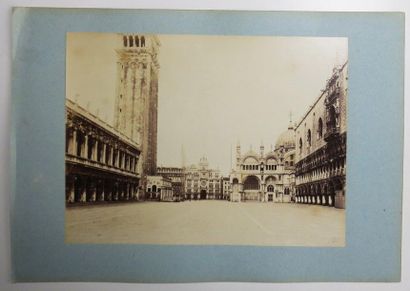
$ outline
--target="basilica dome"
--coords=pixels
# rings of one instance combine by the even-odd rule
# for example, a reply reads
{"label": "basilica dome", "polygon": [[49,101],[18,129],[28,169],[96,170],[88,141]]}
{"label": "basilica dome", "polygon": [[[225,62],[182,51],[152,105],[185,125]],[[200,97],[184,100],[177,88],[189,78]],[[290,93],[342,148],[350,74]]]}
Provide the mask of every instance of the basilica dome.
{"label": "basilica dome", "polygon": [[287,130],[281,134],[277,140],[275,145],[275,149],[279,149],[280,147],[284,147],[285,149],[294,148],[295,146],[295,133],[292,125],[290,123]]}

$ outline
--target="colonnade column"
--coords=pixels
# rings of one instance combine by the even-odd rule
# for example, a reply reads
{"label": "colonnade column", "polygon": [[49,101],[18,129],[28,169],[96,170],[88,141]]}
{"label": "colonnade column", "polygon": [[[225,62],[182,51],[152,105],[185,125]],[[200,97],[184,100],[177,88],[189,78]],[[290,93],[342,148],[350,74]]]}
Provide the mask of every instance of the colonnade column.
{"label": "colonnade column", "polygon": [[109,161],[109,165],[116,166],[114,165],[113,164],[114,149],[114,147],[111,147]]}
{"label": "colonnade column", "polygon": [[91,202],[95,202],[96,200],[96,192],[97,190],[95,181],[92,181],[91,184],[90,188],[91,192],[90,202],[91,200]]}
{"label": "colonnade column", "polygon": [[81,155],[83,158],[87,158],[88,152],[88,136],[86,133],[84,136],[84,147],[82,147],[84,151],[84,153],[83,151]]}
{"label": "colonnade column", "polygon": [[98,141],[99,140],[95,139],[92,152],[92,160],[97,161],[98,153]]}
{"label": "colonnade column", "polygon": [[[68,153],[74,155],[76,154],[77,136],[77,130],[73,128],[72,129],[72,136],[70,138],[68,146]],[[67,136],[66,138],[68,138]]]}
{"label": "colonnade column", "polygon": [[75,202],[74,201],[75,191],[75,177],[70,175],[70,176],[67,177],[68,190],[68,194],[66,198],[66,202],[71,203]]}
{"label": "colonnade column", "polygon": [[81,193],[80,202],[86,202],[86,194],[87,194],[86,192],[87,188],[86,190],[87,185],[86,178],[83,178],[82,182],[81,185],[82,183]]}
{"label": "colonnade column", "polygon": [[105,143],[103,143],[103,151],[102,160],[104,164],[106,161],[106,154],[107,144]]}
{"label": "colonnade column", "polygon": [[103,179],[101,183],[101,201],[105,201],[105,179]]}

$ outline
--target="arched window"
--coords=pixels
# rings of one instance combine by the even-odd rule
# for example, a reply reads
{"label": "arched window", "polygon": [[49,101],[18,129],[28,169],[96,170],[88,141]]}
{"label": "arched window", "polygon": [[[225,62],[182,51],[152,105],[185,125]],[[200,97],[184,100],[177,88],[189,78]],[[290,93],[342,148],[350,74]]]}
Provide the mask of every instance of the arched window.
{"label": "arched window", "polygon": [[132,47],[133,47],[133,37],[131,36],[129,36],[129,46]]}
{"label": "arched window", "polygon": [[93,151],[94,143],[93,139],[90,136],[88,139],[88,145],[87,143],[88,149],[87,158],[90,159],[92,159],[92,155]]}
{"label": "arched window", "polygon": [[307,133],[307,147],[310,147],[311,145],[311,130],[309,129]]}
{"label": "arched window", "polygon": [[118,166],[120,168],[122,168],[122,160],[123,154],[120,150],[119,152],[119,159],[118,163],[119,161]]}
{"label": "arched window", "polygon": [[330,130],[334,129],[337,125],[337,120],[336,111],[334,107],[335,106],[331,106],[328,110],[327,127],[328,130]]}
{"label": "arched window", "polygon": [[323,135],[323,122],[321,118],[319,118],[318,125],[318,139],[321,139]]}
{"label": "arched window", "polygon": [[127,37],[125,36],[123,36],[123,44],[126,48],[127,46],[128,41],[127,43]]}
{"label": "arched window", "polygon": [[113,166],[117,166],[117,158],[118,150],[112,150],[114,151],[113,156],[112,164]]}
{"label": "arched window", "polygon": [[104,161],[102,161],[103,153],[103,146],[102,142],[99,142],[97,148],[97,161],[102,162]]}
{"label": "arched window", "polygon": [[145,38],[143,35],[141,38],[141,47],[145,47]]}
{"label": "arched window", "polygon": [[257,177],[253,176],[248,176],[250,177],[247,177],[244,183],[244,190],[259,190],[259,181]]}
{"label": "arched window", "polygon": [[105,163],[108,164],[109,164],[110,157],[111,151],[109,146],[107,144],[106,148],[105,159]]}
{"label": "arched window", "polygon": [[274,186],[273,185],[269,185],[267,188],[267,191],[270,192],[274,192]]}
{"label": "arched window", "polygon": [[76,155],[79,157],[83,156],[82,155],[82,149],[84,145],[83,146],[84,142],[84,135],[80,132],[78,130],[77,135]]}
{"label": "arched window", "polygon": [[154,185],[152,187],[152,192],[157,192],[157,187],[158,186]]}
{"label": "arched window", "polygon": [[139,40],[138,36],[135,36],[135,46],[138,47],[139,47]]}
{"label": "arched window", "polygon": [[300,153],[302,150],[303,143],[301,137],[299,140],[299,147]]}

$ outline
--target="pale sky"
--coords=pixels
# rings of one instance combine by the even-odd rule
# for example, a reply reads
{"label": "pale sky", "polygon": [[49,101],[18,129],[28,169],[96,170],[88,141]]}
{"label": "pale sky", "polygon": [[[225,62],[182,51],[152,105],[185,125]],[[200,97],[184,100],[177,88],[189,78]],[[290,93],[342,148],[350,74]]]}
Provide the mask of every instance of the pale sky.
{"label": "pale sky", "polygon": [[[270,37],[179,35],[159,35],[161,46],[159,52],[160,71],[159,76],[158,131],[158,166],[181,166],[181,147],[184,146],[187,165],[198,162],[201,156],[207,156],[211,167],[220,169],[224,174],[228,174],[231,168],[231,147],[233,152],[239,140],[243,152],[249,151],[250,145],[257,152],[262,141],[267,152],[274,145],[278,136],[288,128],[290,111],[293,121],[298,121],[313,103],[324,87],[335,65],[340,65],[347,60],[347,38]],[[115,34],[71,33],[67,35],[67,98],[74,100],[111,124],[113,123],[116,79],[116,53],[117,39]]]}

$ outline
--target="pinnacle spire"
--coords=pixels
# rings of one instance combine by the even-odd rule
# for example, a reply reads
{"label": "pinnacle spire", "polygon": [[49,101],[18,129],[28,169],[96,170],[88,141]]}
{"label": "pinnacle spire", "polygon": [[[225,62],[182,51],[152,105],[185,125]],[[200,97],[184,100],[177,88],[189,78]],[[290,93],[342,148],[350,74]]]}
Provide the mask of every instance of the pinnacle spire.
{"label": "pinnacle spire", "polygon": [[290,110],[289,117],[289,122],[288,129],[293,129],[292,118],[292,113]]}

